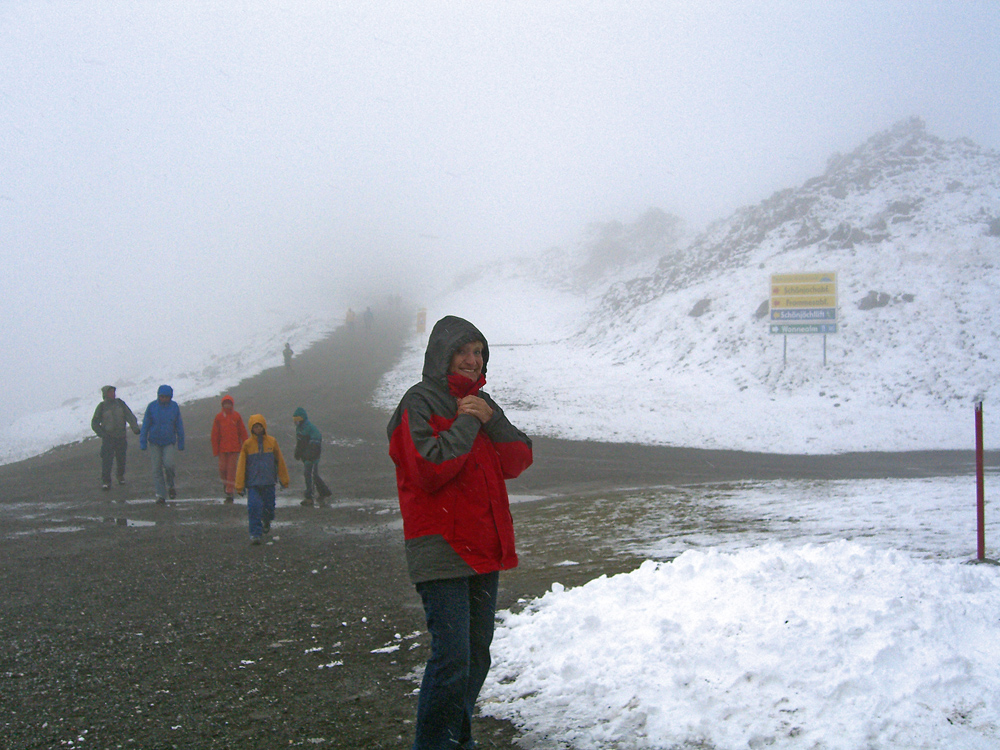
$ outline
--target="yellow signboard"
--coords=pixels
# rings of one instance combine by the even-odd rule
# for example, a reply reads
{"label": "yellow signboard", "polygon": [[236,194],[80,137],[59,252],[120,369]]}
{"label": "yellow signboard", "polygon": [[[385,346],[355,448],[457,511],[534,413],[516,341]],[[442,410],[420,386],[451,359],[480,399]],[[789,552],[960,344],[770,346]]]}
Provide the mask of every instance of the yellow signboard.
{"label": "yellow signboard", "polygon": [[813,295],[823,294],[824,295],[836,295],[836,283],[811,283],[809,284],[794,284],[772,285],[771,296],[790,296]]}
{"label": "yellow signboard", "polygon": [[805,296],[783,297],[772,296],[771,305],[772,309],[777,308],[793,308],[797,309],[804,308],[827,308],[836,307],[836,295],[829,296]]}
{"label": "yellow signboard", "polygon": [[835,333],[837,329],[837,287],[836,272],[771,274],[770,317],[775,323],[771,325],[771,333]]}
{"label": "yellow signboard", "polygon": [[779,284],[800,284],[829,283],[836,284],[836,272],[827,272],[825,273],[807,273],[785,274],[772,274],[771,279],[772,286]]}

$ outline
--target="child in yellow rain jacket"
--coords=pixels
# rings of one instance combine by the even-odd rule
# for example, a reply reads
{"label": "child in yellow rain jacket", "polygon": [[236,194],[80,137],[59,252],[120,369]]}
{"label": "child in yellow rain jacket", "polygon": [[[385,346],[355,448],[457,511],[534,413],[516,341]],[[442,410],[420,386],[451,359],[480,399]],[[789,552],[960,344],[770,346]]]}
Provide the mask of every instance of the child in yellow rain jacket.
{"label": "child in yellow rain jacket", "polygon": [[284,488],[288,488],[289,476],[281,451],[275,438],[266,434],[266,420],[261,414],[255,414],[249,418],[250,436],[242,445],[236,470],[235,489],[241,496],[246,489],[251,544],[260,544],[262,534],[270,532],[270,525],[275,515],[275,484],[279,481]]}

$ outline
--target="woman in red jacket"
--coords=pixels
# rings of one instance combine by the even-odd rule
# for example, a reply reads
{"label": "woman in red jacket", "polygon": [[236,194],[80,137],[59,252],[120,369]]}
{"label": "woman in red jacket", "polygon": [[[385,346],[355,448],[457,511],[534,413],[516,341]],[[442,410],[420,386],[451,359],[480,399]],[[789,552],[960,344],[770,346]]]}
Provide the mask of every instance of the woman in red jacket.
{"label": "woman in red jacket", "polygon": [[214,456],[218,457],[219,474],[224,483],[225,503],[232,503],[234,498],[234,486],[237,464],[241,448],[248,437],[248,433],[240,414],[234,408],[234,399],[227,395],[222,398],[221,410],[214,419],[211,434],[211,443]]}
{"label": "woman in red jacket", "polygon": [[482,390],[490,351],[482,333],[466,320],[449,315],[434,325],[426,349],[422,380],[407,391],[388,424],[390,455],[395,463],[409,574],[421,597],[432,642],[430,655],[420,689],[414,750],[472,747],[471,716],[490,663],[499,571],[517,566],[513,527],[505,481],[518,475],[532,463],[532,440],[510,423],[499,406]]}

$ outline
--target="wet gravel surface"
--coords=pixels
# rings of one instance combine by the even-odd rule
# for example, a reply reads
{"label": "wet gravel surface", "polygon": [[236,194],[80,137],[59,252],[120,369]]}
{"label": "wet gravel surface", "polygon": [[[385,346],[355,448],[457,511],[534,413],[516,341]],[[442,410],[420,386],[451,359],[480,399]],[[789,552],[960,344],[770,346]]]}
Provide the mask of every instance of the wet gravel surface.
{"label": "wet gravel surface", "polygon": [[[152,503],[147,457],[130,444],[128,483],[105,493],[99,489],[99,442],[91,440],[0,469],[0,748],[406,748],[412,740],[417,678],[429,651],[419,599],[406,578],[401,529],[384,429],[388,416],[366,406],[371,391],[405,336],[406,315],[379,309],[374,333],[338,331],[295,361],[292,372],[276,369],[246,381],[231,391],[244,418],[263,412],[284,450],[292,454],[292,409],[304,405],[326,437],[321,472],[336,494],[329,508],[302,508],[300,465],[290,465],[294,485],[280,494],[276,521],[266,544],[249,546],[245,504],[224,505],[207,438],[218,400],[182,403],[189,445],[179,457],[178,499],[162,507]],[[543,440],[535,441],[536,465],[511,485],[521,566],[501,576],[500,608],[510,608],[541,594],[555,581],[570,586],[631,569],[639,562],[620,542],[619,531],[636,525],[614,498],[622,488],[781,477],[923,476],[969,472],[972,455],[960,452],[826,457],[780,457]],[[473,731],[485,748],[518,748],[516,727],[479,717]],[[726,524],[726,519],[691,517],[690,491],[676,494],[678,524]]]}

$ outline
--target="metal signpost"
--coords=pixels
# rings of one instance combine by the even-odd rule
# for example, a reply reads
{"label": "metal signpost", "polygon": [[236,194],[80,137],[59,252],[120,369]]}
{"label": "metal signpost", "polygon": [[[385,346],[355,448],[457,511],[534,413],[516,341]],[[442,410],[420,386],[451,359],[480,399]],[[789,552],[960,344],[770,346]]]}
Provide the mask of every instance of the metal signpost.
{"label": "metal signpost", "polygon": [[771,274],[770,316],[770,334],[784,334],[783,362],[787,363],[787,334],[823,334],[823,363],[826,367],[826,334],[837,333],[837,289],[836,272],[819,273]]}
{"label": "metal signpost", "polygon": [[980,400],[975,403],[975,431],[976,453],[977,499],[977,557],[968,562],[972,563],[989,564],[995,566],[1000,566],[1000,562],[986,557],[985,520],[984,452],[983,423],[983,402]]}
{"label": "metal signpost", "polygon": [[985,560],[985,510],[983,432],[983,420],[982,401],[975,403],[975,427],[977,470],[977,559],[981,561]]}

